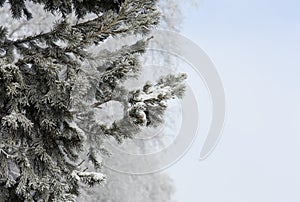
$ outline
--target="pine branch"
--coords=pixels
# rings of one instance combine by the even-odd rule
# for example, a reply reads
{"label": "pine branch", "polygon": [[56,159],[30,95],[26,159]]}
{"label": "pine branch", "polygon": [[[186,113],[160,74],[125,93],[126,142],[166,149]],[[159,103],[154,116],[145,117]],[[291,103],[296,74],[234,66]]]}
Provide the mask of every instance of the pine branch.
{"label": "pine branch", "polygon": [[[121,8],[120,13],[116,14],[108,12],[103,14],[97,18],[84,22],[71,26],[69,30],[82,36],[80,42],[76,42],[76,46],[70,46],[65,48],[65,52],[73,52],[74,48],[84,47],[88,45],[92,42],[96,43],[101,42],[108,38],[109,36],[113,36],[125,33],[129,34],[127,30],[132,30],[129,32],[135,32],[138,27],[134,27],[134,23],[128,23],[134,20],[138,20],[138,18],[131,19],[127,16],[132,13],[137,13],[143,9],[138,7],[139,3],[132,5],[134,1],[130,0],[125,0],[125,1]],[[30,43],[34,41],[41,41],[49,39],[55,39],[59,38],[66,39],[64,35],[65,34],[65,30],[56,29],[47,33],[41,33],[34,36],[30,36],[23,39],[13,40],[6,39],[3,44],[0,43],[0,48],[6,50],[13,46],[16,47],[20,46],[21,44]],[[150,29],[151,26],[158,23],[158,14],[154,11],[149,10],[150,15],[152,11],[154,16],[157,15],[151,22],[145,22],[144,29]],[[126,24],[130,24],[128,28],[119,30],[117,28],[124,24],[124,20]],[[61,23],[65,23],[64,21]]]}
{"label": "pine branch", "polygon": [[105,99],[98,102],[93,103],[91,106],[91,107],[96,108],[102,108],[98,106],[100,106],[112,100],[112,96],[108,96],[110,97],[106,97]]}

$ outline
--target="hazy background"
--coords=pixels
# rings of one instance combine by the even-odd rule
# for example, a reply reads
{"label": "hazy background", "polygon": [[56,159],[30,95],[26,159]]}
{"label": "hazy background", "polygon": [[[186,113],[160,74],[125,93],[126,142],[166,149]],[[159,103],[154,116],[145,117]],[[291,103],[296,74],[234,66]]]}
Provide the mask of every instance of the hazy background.
{"label": "hazy background", "polygon": [[196,43],[206,52],[215,64],[224,84],[227,102],[227,115],[225,127],[221,139],[214,152],[204,161],[198,161],[201,147],[203,143],[199,136],[186,156],[177,163],[167,170],[175,181],[177,189],[175,196],[178,202],[300,202],[300,136],[299,124],[300,120],[300,81],[299,77],[300,69],[300,0],[288,0],[284,1],[274,0],[201,0],[197,9],[187,6],[184,11],[184,19],[183,34]]}

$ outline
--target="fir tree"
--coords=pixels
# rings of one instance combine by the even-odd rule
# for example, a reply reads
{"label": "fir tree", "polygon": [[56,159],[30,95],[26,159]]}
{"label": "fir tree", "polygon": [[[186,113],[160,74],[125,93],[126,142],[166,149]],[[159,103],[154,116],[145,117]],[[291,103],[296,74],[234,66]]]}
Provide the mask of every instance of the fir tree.
{"label": "fir tree", "polygon": [[[96,154],[108,152],[101,146],[105,138],[114,137],[119,143],[125,138],[131,138],[145,126],[156,126],[163,121],[163,114],[166,108],[165,100],[183,96],[185,75],[170,75],[152,83],[147,83],[139,89],[133,90],[126,89],[123,84],[126,80],[137,76],[141,67],[138,57],[144,52],[148,42],[152,38],[145,36],[158,24],[159,18],[155,0],[125,0],[55,1],[49,1],[31,0],[35,3],[43,5],[45,10],[61,16],[61,20],[54,25],[51,31],[23,38],[13,39],[8,36],[7,28],[1,26],[0,33],[0,182],[0,198],[4,201],[74,201],[79,192],[79,187],[84,183],[91,186],[105,181],[105,176],[99,171],[101,164]],[[124,46],[114,51],[103,51],[95,57],[91,52],[92,48],[99,46],[110,37],[124,37],[132,34],[141,36],[142,39],[131,45]],[[121,103],[124,111],[123,118],[116,120],[111,124],[106,124],[97,118],[98,113],[97,109],[102,107],[105,103],[112,101]],[[10,0],[11,13],[14,18],[26,17],[30,18],[35,16],[22,0]],[[81,21],[77,23],[68,22],[67,16],[74,12]],[[88,14],[95,14],[93,18],[84,18]],[[6,2],[2,0],[0,3],[1,7]],[[83,154],[87,154],[86,159]]]}

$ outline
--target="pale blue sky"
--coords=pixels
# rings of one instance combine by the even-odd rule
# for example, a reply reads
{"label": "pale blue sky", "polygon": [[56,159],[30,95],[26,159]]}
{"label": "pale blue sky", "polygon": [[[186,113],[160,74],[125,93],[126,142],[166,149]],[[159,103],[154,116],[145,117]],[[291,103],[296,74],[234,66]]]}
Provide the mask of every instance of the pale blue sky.
{"label": "pale blue sky", "polygon": [[222,138],[215,150],[209,158],[202,162],[197,161],[200,152],[201,138],[197,139],[195,143],[185,157],[175,165],[168,169],[176,183],[177,189],[176,197],[179,202],[300,202],[299,190],[300,186],[300,86],[300,1],[294,0],[281,1],[277,0],[201,0],[198,9],[186,8],[184,13],[186,17],[183,29],[183,34],[196,43],[207,53],[215,64],[223,81],[227,100],[227,118]]}

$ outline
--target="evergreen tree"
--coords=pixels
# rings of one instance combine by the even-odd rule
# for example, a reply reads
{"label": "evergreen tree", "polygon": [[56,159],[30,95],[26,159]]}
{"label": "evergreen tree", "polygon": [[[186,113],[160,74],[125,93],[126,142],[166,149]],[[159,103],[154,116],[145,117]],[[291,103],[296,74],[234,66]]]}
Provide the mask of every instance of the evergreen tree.
{"label": "evergreen tree", "polygon": [[[152,38],[145,36],[158,24],[159,18],[155,0],[119,0],[91,0],[87,1],[77,0],[69,1],[43,0],[31,0],[31,2],[43,5],[44,9],[62,17],[53,27],[51,31],[16,39],[9,38],[6,27],[1,27],[0,32],[0,181],[0,198],[4,201],[74,201],[79,192],[79,187],[84,183],[91,186],[105,181],[105,175],[100,172],[101,162],[97,157],[99,152],[104,155],[108,152],[101,145],[106,138],[112,137],[119,142],[126,138],[131,138],[145,126],[156,126],[162,122],[167,100],[177,97],[181,97],[184,91],[184,74],[167,76],[155,82],[147,83],[139,89],[133,90],[126,89],[123,84],[127,79],[135,78],[140,70],[139,55],[144,52],[148,42]],[[95,56],[90,52],[110,37],[123,37],[134,34],[143,38],[132,45],[123,46],[114,51],[105,50]],[[108,125],[104,120],[99,120],[99,110],[104,104],[114,101],[123,105],[123,117]],[[14,18],[20,18],[24,16],[30,19],[34,15],[23,0],[10,0],[11,13]],[[76,13],[79,22],[74,23],[68,20],[68,15]],[[1,0],[0,6],[4,6],[5,0]],[[87,14],[94,14],[87,18]],[[87,154],[86,158],[81,154]]]}

